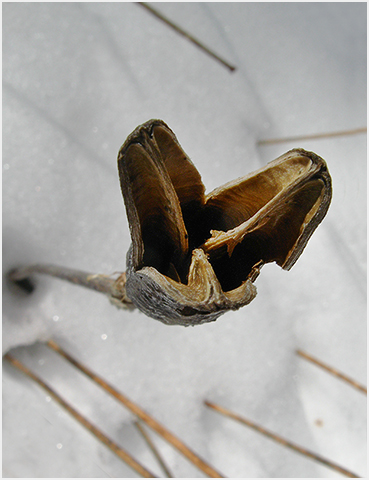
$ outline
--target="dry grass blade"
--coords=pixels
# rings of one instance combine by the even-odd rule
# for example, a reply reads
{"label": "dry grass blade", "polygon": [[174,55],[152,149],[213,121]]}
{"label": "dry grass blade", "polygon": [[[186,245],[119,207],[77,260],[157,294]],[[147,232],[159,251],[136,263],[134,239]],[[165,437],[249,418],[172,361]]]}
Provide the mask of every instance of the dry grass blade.
{"label": "dry grass blade", "polygon": [[157,478],[153,474],[136,461],[131,455],[121,448],[114,442],[72,407],[49,386],[41,379],[19,361],[10,355],[8,353],[3,357],[15,367],[20,370],[48,392],[48,394],[64,408],[80,423],[94,435],[99,440],[103,443],[114,453],[141,476],[147,478]]}
{"label": "dry grass blade", "polygon": [[147,425],[155,431],[189,460],[199,469],[208,476],[214,478],[223,478],[223,476],[201,458],[174,435],[137,405],[86,367],[72,357],[67,353],[57,344],[53,341],[49,340],[46,345],[58,353],[73,365],[114,397]]}
{"label": "dry grass blade", "polygon": [[320,367],[326,371],[339,378],[360,391],[367,394],[367,388],[351,378],[332,367],[331,367],[317,359],[313,357],[309,354],[300,350],[297,350],[296,353],[301,357]]}
{"label": "dry grass blade", "polygon": [[150,449],[161,466],[167,478],[174,478],[173,474],[172,474],[167,466],[158,450],[149,435],[146,431],[141,422],[137,421],[134,424],[146,442],[149,448]]}
{"label": "dry grass blade", "polygon": [[279,443],[293,450],[318,462],[329,468],[330,468],[350,478],[360,478],[359,476],[348,470],[314,453],[291,442],[269,431],[263,427],[240,416],[225,408],[205,400],[205,405],[220,413],[241,423],[253,429]]}
{"label": "dry grass blade", "polygon": [[290,137],[270,139],[266,139],[258,141],[258,145],[268,145],[282,143],[292,142],[304,140],[309,140],[322,139],[352,135],[366,133],[368,129],[365,127],[355,129],[318,134],[304,135]]}
{"label": "dry grass blade", "polygon": [[144,2],[136,2],[140,5],[145,8],[151,13],[166,24],[172,28],[178,33],[185,37],[209,55],[215,59],[226,67],[232,72],[236,70],[236,68],[230,64],[204,45],[191,35],[175,24],[168,19],[155,9],[148,4]]}

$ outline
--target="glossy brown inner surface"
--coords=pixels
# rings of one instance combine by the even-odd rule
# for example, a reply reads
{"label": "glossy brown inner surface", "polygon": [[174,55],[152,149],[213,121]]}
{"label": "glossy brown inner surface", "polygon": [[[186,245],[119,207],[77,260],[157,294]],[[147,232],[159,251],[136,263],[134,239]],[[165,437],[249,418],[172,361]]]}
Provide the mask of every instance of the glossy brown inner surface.
{"label": "glossy brown inner surface", "polygon": [[[131,230],[138,233],[135,238],[141,238],[143,243],[143,257],[136,267],[150,266],[174,280],[186,284],[193,250],[202,246],[224,291],[230,291],[240,286],[248,277],[257,262],[277,262],[280,266],[286,261],[306,226],[314,216],[325,190],[325,184],[318,173],[306,180],[313,163],[309,157],[298,153],[287,155],[283,161],[278,161],[254,174],[229,183],[205,197],[203,184],[197,170],[180,146],[168,127],[157,121],[150,129],[140,129],[136,137],[125,149],[123,160],[126,173],[122,181],[127,182],[124,190],[137,214],[130,218],[138,218],[139,225],[131,225]],[[207,249],[205,243],[211,236],[211,230],[217,230],[222,234],[212,242],[211,248]],[[237,230],[233,238],[222,233]],[[234,244],[230,250],[229,245],[233,240]]]}
{"label": "glossy brown inner surface", "polygon": [[321,195],[325,183],[321,180],[313,180],[296,192],[297,193],[276,206],[260,220],[258,226],[247,232],[241,242],[236,245],[230,257],[227,251],[227,244],[220,244],[218,248],[214,248],[209,254],[209,259],[220,282],[224,291],[228,291],[238,287],[242,282],[246,280],[254,265],[260,261],[264,263],[276,262],[281,266],[285,261],[287,256],[295,244],[302,231],[306,217]]}

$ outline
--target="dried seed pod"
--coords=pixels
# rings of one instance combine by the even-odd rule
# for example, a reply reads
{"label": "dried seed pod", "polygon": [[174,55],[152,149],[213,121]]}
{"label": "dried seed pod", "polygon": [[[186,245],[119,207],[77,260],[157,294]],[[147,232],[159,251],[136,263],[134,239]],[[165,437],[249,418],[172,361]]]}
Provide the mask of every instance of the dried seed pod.
{"label": "dried seed pod", "polygon": [[325,216],[331,200],[331,179],[324,160],[313,153],[298,149],[291,150],[256,172],[228,183],[205,196],[205,189],[198,171],[182,149],[173,133],[162,120],[152,120],[140,126],[127,138],[118,155],[119,175],[131,233],[132,243],[127,255],[127,296],[144,313],[169,325],[195,325],[216,320],[222,314],[229,310],[235,310],[251,302],[256,295],[255,281],[264,263],[275,262],[285,269],[290,269],[301,254],[312,233]]}

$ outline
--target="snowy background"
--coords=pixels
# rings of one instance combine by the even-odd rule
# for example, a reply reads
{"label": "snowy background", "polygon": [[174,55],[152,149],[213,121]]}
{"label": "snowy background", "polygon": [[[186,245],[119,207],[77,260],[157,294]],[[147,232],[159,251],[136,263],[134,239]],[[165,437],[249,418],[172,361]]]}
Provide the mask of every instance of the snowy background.
{"label": "snowy background", "polygon": [[[204,407],[204,399],[218,403],[365,477],[366,473],[366,396],[295,355],[299,347],[366,385],[366,138],[364,134],[263,146],[257,144],[260,139],[330,132],[366,126],[366,3],[155,3],[156,8],[238,68],[232,73],[135,3],[3,3],[3,269],[36,262],[53,263],[97,273],[123,272],[130,239],[115,161],[121,144],[136,126],[152,118],[161,118],[168,124],[199,171],[208,192],[227,181],[247,174],[295,146],[314,151],[326,160],[333,180],[333,200],[326,219],[314,234],[301,258],[289,273],[274,264],[265,266],[256,282],[258,297],[248,306],[220,317],[216,322],[192,328],[168,327],[137,312],[127,313],[115,309],[103,295],[43,276],[37,278],[37,291],[28,298],[12,295],[3,283],[3,353],[9,351],[33,368],[69,401],[160,477],[160,469],[133,427],[133,416],[41,344],[50,337],[144,408],[227,477],[334,477],[339,475]],[[136,475],[48,397],[45,392],[5,363],[3,370],[3,476],[9,477],[131,477]],[[167,444],[153,436],[176,477],[203,476]]]}

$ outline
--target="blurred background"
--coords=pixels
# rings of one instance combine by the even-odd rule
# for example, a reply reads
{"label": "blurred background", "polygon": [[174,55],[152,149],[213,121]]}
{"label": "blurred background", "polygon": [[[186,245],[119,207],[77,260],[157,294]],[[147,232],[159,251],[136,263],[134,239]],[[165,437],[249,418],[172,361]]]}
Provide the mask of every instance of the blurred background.
{"label": "blurred background", "polygon": [[[256,282],[258,297],[248,306],[220,317],[216,322],[191,328],[164,325],[137,312],[116,310],[103,295],[44,276],[37,277],[36,290],[30,295],[16,295],[3,280],[3,354],[10,352],[39,374],[80,411],[157,475],[164,475],[132,424],[134,417],[42,344],[51,338],[145,409],[226,477],[334,477],[340,475],[204,407],[204,400],[215,402],[365,477],[366,473],[366,396],[295,355],[300,348],[366,385],[366,136],[362,129],[354,134],[287,140],[293,137],[357,130],[366,127],[366,3],[157,3],[149,4],[223,58],[235,71],[201,50],[138,3],[45,3],[3,3],[3,270],[38,262],[52,263],[106,275],[125,270],[125,256],[131,242],[116,167],[117,152],[127,136],[139,124],[156,117],[167,123],[201,174],[207,191],[259,168],[294,147],[315,151],[326,160],[333,180],[333,200],[325,220],[312,237],[300,259],[289,273],[274,264],[265,266]],[[131,477],[137,475],[54,402],[40,387],[4,362],[3,373],[3,477]],[[204,475],[157,436],[153,437],[175,477],[198,477]],[[282,143],[263,143],[264,139],[285,139]]]}

